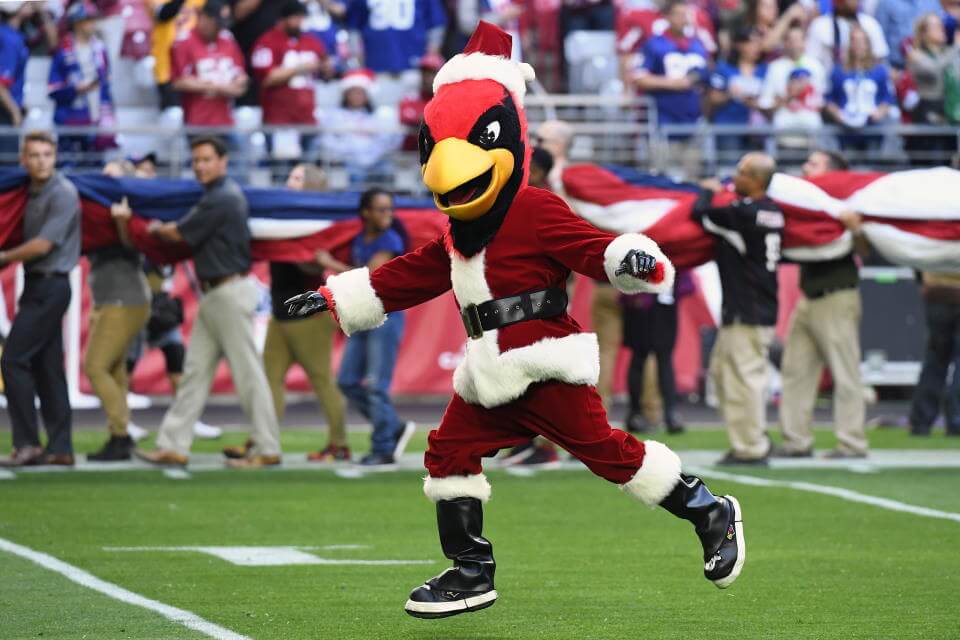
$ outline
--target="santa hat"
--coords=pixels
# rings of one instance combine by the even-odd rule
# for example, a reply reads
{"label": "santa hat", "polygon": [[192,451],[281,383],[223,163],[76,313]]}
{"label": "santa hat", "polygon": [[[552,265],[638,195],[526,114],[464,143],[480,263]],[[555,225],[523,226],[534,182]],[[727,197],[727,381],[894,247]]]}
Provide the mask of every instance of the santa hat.
{"label": "santa hat", "polygon": [[504,86],[514,97],[516,101],[522,102],[526,91],[526,83],[535,79],[534,69],[528,64],[517,62],[510,59],[512,47],[512,37],[500,28],[487,22],[481,20],[463,51],[446,62],[437,74],[433,84],[435,93],[444,85],[469,80],[481,80],[490,79]]}
{"label": "santa hat", "polygon": [[357,69],[346,72],[340,82],[341,92],[345,92],[352,88],[362,88],[369,94],[373,86],[375,78],[374,73],[367,69]]}

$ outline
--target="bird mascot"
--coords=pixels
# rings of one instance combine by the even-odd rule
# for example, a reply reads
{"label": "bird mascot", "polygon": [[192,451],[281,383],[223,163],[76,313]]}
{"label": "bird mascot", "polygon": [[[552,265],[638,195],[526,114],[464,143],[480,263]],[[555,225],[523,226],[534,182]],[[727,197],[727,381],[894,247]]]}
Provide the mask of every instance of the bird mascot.
{"label": "bird mascot", "polygon": [[423,179],[439,210],[451,219],[444,235],[371,271],[363,267],[330,277],[325,287],[287,300],[291,313],[302,316],[332,310],[346,335],[374,328],[385,322],[386,314],[418,305],[453,289],[468,338],[464,358],[453,375],[454,394],[437,429],[429,433],[424,494],[435,503],[441,549],[454,566],[412,590],[405,611],[418,618],[439,618],[483,609],[495,603],[493,544],[482,536],[483,506],[492,493],[480,460],[540,434],[567,450],[595,473],[650,507],[659,506],[693,524],[703,549],[705,578],[724,589],[739,576],[745,556],[741,509],[735,497],[715,497],[698,477],[682,474],[679,457],[659,441],[639,441],[625,431],[611,428],[596,388],[599,368],[597,336],[585,332],[567,313],[565,283],[571,270],[596,278],[606,278],[623,293],[669,291],[673,283],[674,268],[652,240],[638,233],[615,236],[597,229],[573,213],[563,200],[548,191],[526,186],[530,153],[523,102],[526,82],[535,77],[530,65],[510,61],[511,36],[493,25],[481,22],[463,52],[449,60],[435,76],[435,96],[426,106],[418,142]]}

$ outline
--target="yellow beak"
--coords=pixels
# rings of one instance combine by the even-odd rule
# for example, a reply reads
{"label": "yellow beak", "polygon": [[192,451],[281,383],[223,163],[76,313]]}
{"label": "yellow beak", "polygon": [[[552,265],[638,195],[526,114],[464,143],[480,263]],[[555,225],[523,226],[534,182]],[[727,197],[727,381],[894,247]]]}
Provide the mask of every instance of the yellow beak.
{"label": "yellow beak", "polygon": [[507,149],[485,150],[464,140],[456,138],[447,138],[437,143],[422,170],[423,182],[434,195],[435,203],[439,210],[453,218],[466,221],[478,218],[489,211],[514,170],[514,157]]}

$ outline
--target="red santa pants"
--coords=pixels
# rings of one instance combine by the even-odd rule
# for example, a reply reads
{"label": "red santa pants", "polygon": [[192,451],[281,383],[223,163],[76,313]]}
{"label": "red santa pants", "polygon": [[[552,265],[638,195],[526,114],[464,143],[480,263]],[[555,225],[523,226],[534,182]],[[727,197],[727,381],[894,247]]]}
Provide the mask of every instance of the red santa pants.
{"label": "red santa pants", "polygon": [[532,385],[518,400],[490,409],[468,403],[455,394],[444,414],[438,429],[431,431],[428,437],[428,449],[425,455],[425,465],[432,478],[480,474],[482,470],[481,458],[495,455],[498,450],[521,444],[540,434],[568,451],[581,461],[595,474],[618,485],[628,482],[642,465],[645,451],[643,443],[624,431],[611,428],[599,395],[594,387],[551,381]]}

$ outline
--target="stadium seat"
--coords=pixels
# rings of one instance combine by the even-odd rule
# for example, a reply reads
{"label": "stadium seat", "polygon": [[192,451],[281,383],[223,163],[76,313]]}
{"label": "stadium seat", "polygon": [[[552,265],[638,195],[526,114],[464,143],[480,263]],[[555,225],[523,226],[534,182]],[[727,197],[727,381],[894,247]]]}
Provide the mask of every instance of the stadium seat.
{"label": "stadium seat", "polygon": [[27,109],[38,108],[44,110],[52,110],[53,104],[49,98],[47,90],[49,73],[51,64],[51,58],[47,56],[33,56],[28,58],[25,71],[24,94],[24,105]]}
{"label": "stadium seat", "polygon": [[564,50],[568,66],[568,89],[570,93],[597,93],[609,81],[616,78],[618,74],[617,61],[615,53],[615,34],[611,31],[573,31],[566,37]]}

